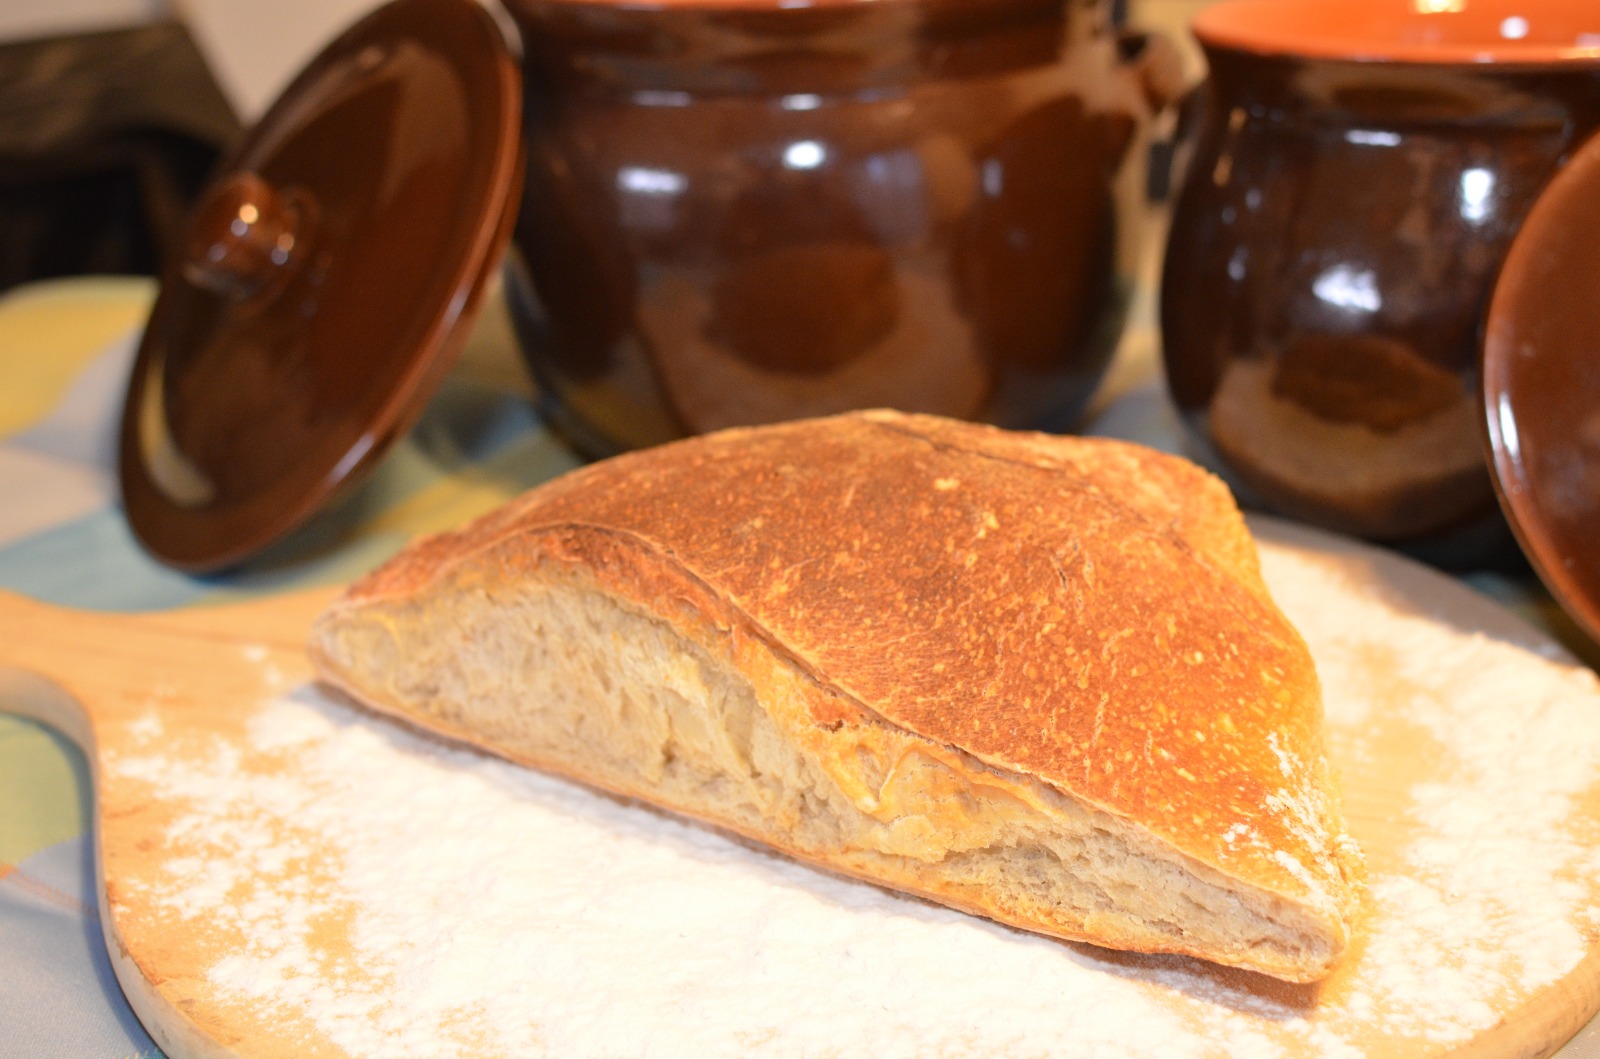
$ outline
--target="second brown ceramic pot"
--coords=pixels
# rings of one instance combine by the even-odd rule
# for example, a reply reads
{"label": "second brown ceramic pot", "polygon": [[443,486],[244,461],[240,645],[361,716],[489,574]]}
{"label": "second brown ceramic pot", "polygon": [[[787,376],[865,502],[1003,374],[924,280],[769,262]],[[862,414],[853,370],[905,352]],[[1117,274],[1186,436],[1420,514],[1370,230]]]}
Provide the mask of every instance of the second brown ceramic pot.
{"label": "second brown ceramic pot", "polygon": [[1194,26],[1210,66],[1205,115],[1175,210],[1163,277],[1161,320],[1169,389],[1200,447],[1253,499],[1282,512],[1338,530],[1394,543],[1443,562],[1475,561],[1479,542],[1504,536],[1485,460],[1478,368],[1484,309],[1507,246],[1549,178],[1600,121],[1600,7],[1561,0],[1506,0],[1430,5],[1404,0],[1235,0],[1204,11]]}
{"label": "second brown ceramic pot", "polygon": [[1095,388],[1120,333],[1138,246],[1144,175],[1138,144],[1175,71],[1153,48],[1134,56],[1097,0],[832,0],[802,5],[739,2],[624,4],[587,0],[507,0],[525,45],[527,176],[508,291],[515,323],[552,418],[593,455],[710,430],[881,404],[1020,426],[1067,426]]}

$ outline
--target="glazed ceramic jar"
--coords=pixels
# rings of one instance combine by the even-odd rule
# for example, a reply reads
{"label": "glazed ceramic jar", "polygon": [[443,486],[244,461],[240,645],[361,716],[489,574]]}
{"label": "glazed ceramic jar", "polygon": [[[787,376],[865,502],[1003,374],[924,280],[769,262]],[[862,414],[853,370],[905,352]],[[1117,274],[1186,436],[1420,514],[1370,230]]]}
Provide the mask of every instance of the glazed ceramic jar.
{"label": "glazed ceramic jar", "polygon": [[574,0],[506,0],[524,41],[526,179],[508,288],[513,317],[551,418],[593,455],[718,428],[883,404],[1016,426],[1067,426],[1094,390],[1121,331],[1142,225],[1145,129],[1176,81],[1171,49],[1143,48],[1113,32],[1098,0],[829,0],[803,5],[706,0],[645,4]]}
{"label": "glazed ceramic jar", "polygon": [[1161,318],[1169,388],[1201,451],[1258,503],[1332,528],[1402,545],[1448,560],[1500,521],[1485,459],[1478,367],[1484,309],[1507,247],[1548,180],[1600,122],[1600,5],[1547,0],[1233,0],[1204,11],[1193,25],[1211,69],[1205,115],[1174,213],[1163,279]]}

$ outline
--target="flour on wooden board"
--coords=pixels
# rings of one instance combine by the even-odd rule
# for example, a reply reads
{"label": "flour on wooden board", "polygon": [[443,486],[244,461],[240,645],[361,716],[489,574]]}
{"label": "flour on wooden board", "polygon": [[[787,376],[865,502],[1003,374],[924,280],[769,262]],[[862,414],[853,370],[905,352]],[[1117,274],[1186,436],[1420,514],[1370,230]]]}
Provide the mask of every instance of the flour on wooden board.
{"label": "flour on wooden board", "polygon": [[[299,688],[263,704],[250,719],[248,745],[166,757],[158,726],[135,721],[138,751],[108,757],[106,771],[180,807],[165,836],[172,852],[141,897],[170,915],[239,932],[246,940],[208,968],[209,986],[231,1000],[305,1024],[351,1055],[434,1057],[481,1055],[1029,1056],[1050,1054],[1200,1056],[1361,1055],[1360,1040],[1463,1042],[1578,964],[1598,924],[1588,899],[1600,866],[1594,833],[1574,833],[1573,807],[1600,772],[1600,691],[1591,675],[1552,664],[1523,649],[1390,607],[1336,567],[1285,549],[1262,546],[1268,583],[1312,647],[1323,676],[1334,767],[1359,780],[1377,723],[1407,726],[1433,763],[1405,810],[1416,837],[1371,864],[1364,936],[1324,993],[1274,991],[1185,958],[1120,956],[1029,935],[795,864],[702,829],[476,753],[447,746]],[[1372,687],[1374,653],[1395,676],[1394,686]]]}

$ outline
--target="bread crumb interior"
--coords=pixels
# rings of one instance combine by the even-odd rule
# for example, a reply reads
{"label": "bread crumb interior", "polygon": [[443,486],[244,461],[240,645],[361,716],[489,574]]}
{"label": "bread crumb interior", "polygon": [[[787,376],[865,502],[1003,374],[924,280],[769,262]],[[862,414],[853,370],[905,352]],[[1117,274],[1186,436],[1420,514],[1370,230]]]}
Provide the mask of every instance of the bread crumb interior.
{"label": "bread crumb interior", "polygon": [[1246,889],[1112,816],[1025,777],[1010,776],[871,717],[832,726],[817,725],[803,703],[819,690],[805,673],[771,653],[766,708],[746,676],[662,619],[637,612],[583,582],[557,578],[516,586],[459,585],[414,610],[368,608],[361,619],[341,621],[337,642],[324,645],[339,668],[389,676],[393,685],[369,691],[387,706],[517,760],[705,819],[807,859],[1010,923],[1068,938],[1098,937],[1138,951],[1206,951],[1222,962],[1270,971],[1328,963],[1334,955],[1324,933],[1305,913],[1273,895]]}

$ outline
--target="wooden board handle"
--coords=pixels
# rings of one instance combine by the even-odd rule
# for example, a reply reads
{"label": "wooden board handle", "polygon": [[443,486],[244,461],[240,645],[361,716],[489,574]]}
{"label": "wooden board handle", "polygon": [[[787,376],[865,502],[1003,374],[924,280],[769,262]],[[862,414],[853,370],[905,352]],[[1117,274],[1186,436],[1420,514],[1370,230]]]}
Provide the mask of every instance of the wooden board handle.
{"label": "wooden board handle", "polygon": [[0,683],[0,709],[48,722],[88,749],[90,721],[140,701],[152,687],[176,681],[204,687],[213,682],[203,676],[236,670],[241,653],[254,652],[288,660],[300,671],[306,633],[315,615],[337,594],[338,587],[328,587],[218,606],[133,614],[78,611],[42,603],[14,593],[0,591],[0,671],[7,671]]}

